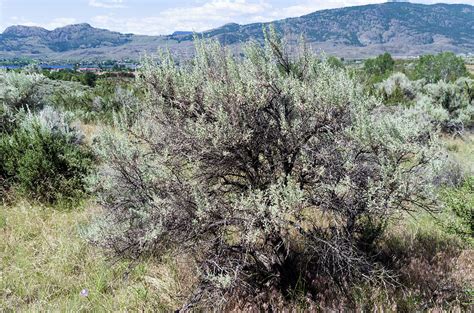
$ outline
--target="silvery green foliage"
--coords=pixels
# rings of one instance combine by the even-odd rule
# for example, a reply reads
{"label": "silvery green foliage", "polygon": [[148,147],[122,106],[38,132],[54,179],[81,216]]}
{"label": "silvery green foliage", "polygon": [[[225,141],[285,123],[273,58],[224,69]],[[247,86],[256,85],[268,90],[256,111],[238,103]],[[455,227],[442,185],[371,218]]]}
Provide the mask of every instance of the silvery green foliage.
{"label": "silvery green foliage", "polygon": [[448,83],[443,81],[433,84],[427,84],[423,89],[423,95],[418,99],[417,104],[419,107],[423,108],[432,115],[433,119],[442,126],[445,130],[457,132],[461,131],[466,127],[470,127],[474,126],[474,80],[467,78],[461,78],[453,83]]}
{"label": "silvery green foliage", "polygon": [[200,283],[189,304],[241,291],[252,292],[270,286],[285,291],[294,287],[300,278],[310,286],[315,277],[325,277],[342,288],[359,279],[372,279],[381,268],[370,257],[370,252],[388,220],[403,211],[431,207],[433,200],[430,185],[436,162],[437,137],[425,112],[403,109],[386,110],[376,98],[365,95],[360,87],[342,70],[329,66],[304,49],[292,60],[277,38],[268,35],[264,49],[255,44],[247,46],[244,59],[239,62],[217,43],[197,42],[197,55],[190,63],[179,65],[168,55],[146,60],[141,69],[138,83],[146,92],[146,100],[129,114],[116,117],[115,129],[105,130],[96,147],[104,164],[95,179],[100,202],[105,210],[104,216],[94,228],[93,242],[113,249],[121,255],[162,254],[177,249],[194,255],[201,272]]}
{"label": "silvery green foliage", "polygon": [[408,79],[405,74],[398,72],[393,74],[388,78],[384,81],[375,85],[375,88],[380,92],[386,97],[390,97],[394,95],[397,91],[401,93],[406,99],[411,100],[415,98],[419,89],[420,81],[414,82]]}
{"label": "silvery green foliage", "polygon": [[45,106],[43,109],[35,114],[31,113],[26,114],[20,123],[21,127],[26,130],[31,129],[31,130],[35,127],[40,127],[47,132],[58,133],[65,135],[69,142],[79,145],[83,142],[84,134],[77,128],[72,126],[72,114],[59,111],[49,106]]}
{"label": "silvery green foliage", "polygon": [[429,114],[434,122],[442,127],[445,131],[456,132],[460,132],[466,127],[472,127],[474,124],[474,84],[472,79],[464,77],[460,78],[456,81],[451,83],[443,81],[428,84],[423,80],[411,81],[402,73],[395,73],[384,81],[374,86],[387,104],[402,104],[406,106],[416,105],[417,108],[424,111]]}
{"label": "silvery green foliage", "polygon": [[45,81],[44,76],[35,73],[9,72],[0,70],[0,132],[9,133],[15,128],[22,115],[27,111],[35,111],[41,108],[44,104],[44,95],[42,85]]}
{"label": "silvery green foliage", "polygon": [[43,95],[40,91],[41,87],[45,80],[45,77],[39,74],[35,73],[28,74],[19,72],[14,72],[0,71],[0,103],[9,110],[15,110],[24,109],[35,110],[43,105]]}

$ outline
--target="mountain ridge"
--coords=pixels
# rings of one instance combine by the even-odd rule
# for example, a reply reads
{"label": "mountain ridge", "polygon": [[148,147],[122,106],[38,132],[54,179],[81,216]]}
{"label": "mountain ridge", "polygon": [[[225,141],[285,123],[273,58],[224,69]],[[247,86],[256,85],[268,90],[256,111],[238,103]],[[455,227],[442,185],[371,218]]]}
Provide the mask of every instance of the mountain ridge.
{"label": "mountain ridge", "polygon": [[[241,50],[242,44],[251,40],[263,41],[262,28],[271,24],[291,42],[295,42],[301,33],[313,49],[343,57],[354,58],[372,56],[386,51],[399,56],[412,56],[449,50],[458,53],[474,53],[474,6],[463,4],[437,4],[429,5],[404,2],[390,2],[317,11],[306,15],[265,23],[242,24],[229,23],[217,28],[198,33],[204,37],[215,39],[237,51]],[[138,58],[143,52],[152,53],[161,48],[168,48],[180,57],[192,55],[192,40],[195,34],[185,31],[177,31],[170,35],[153,36],[126,34],[93,27],[89,24],[81,23],[50,30],[39,27],[9,26],[0,36],[0,58],[11,58],[18,55],[42,59],[101,59]]]}

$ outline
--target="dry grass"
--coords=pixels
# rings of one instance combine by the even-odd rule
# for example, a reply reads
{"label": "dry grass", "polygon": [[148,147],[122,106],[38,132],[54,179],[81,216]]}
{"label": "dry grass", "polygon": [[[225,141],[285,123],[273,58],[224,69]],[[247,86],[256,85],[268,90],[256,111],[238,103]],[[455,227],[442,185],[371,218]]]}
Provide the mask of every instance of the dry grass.
{"label": "dry grass", "polygon": [[[195,282],[195,274],[189,257],[167,257],[160,261],[149,259],[132,264],[126,261],[111,262],[103,253],[90,245],[79,236],[81,227],[86,226],[96,212],[93,208],[66,212],[24,203],[0,208],[0,305],[0,311],[99,311],[170,311],[179,308]],[[409,218],[390,228],[385,244],[392,253],[400,253],[396,256],[404,266],[401,272],[406,282],[416,288],[399,295],[387,296],[384,292],[373,287],[360,287],[360,295],[356,305],[363,310],[377,308],[384,310],[407,310],[420,308],[419,295],[429,291],[436,297],[431,304],[431,308],[465,309],[468,295],[473,286],[473,250],[462,248],[439,228],[431,217],[423,216],[415,219]],[[292,304],[293,309],[343,308],[345,302],[342,298],[335,302],[319,298],[317,302],[304,302]],[[450,297],[454,294],[448,289],[454,287],[466,291],[458,299]],[[268,294],[264,297],[269,303],[278,302],[280,298]],[[86,298],[80,295],[82,289],[86,289],[90,292]],[[242,309],[251,311],[253,306],[238,306]],[[289,308],[289,302],[282,302],[282,308]]]}
{"label": "dry grass", "polygon": [[464,310],[474,305],[474,301],[470,298],[474,285],[473,259],[474,249],[455,236],[446,233],[440,220],[427,213],[420,213],[415,216],[407,216],[403,221],[390,227],[382,244],[381,250],[383,254],[390,256],[401,281],[408,288],[403,291],[403,297],[397,301],[397,306],[410,304],[402,300],[412,298],[413,309],[422,307],[441,310],[449,309],[449,311]]}
{"label": "dry grass", "polygon": [[474,176],[474,133],[470,132],[466,132],[463,136],[463,138],[447,136],[443,139],[447,148],[450,152],[453,157],[458,161],[466,172]]}
{"label": "dry grass", "polygon": [[[93,213],[91,209],[78,211],[62,212],[52,209],[22,203],[9,207],[0,207],[0,292],[0,311],[129,311],[170,311],[180,306],[180,296],[190,278],[183,274],[188,269],[180,262],[169,259],[161,261],[143,260],[137,265],[131,266],[130,262],[125,261],[111,262],[99,251],[83,240],[79,235],[80,226],[87,224]],[[79,295],[83,289],[87,289],[90,294],[86,297]]]}
{"label": "dry grass", "polygon": [[466,64],[466,67],[469,72],[474,75],[474,64]]}

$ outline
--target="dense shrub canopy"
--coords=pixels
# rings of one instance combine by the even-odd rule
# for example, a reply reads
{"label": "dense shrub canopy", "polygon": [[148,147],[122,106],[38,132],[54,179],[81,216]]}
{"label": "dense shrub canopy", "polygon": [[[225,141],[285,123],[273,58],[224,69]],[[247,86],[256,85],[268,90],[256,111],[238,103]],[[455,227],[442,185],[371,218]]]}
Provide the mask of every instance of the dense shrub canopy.
{"label": "dense shrub canopy", "polygon": [[408,107],[414,106],[418,109],[428,114],[435,125],[439,125],[444,131],[452,133],[461,132],[474,126],[474,80],[466,77],[462,77],[453,82],[440,81],[436,83],[428,83],[423,79],[411,82],[404,73],[394,73],[390,77],[374,86],[377,94],[381,96],[385,104],[394,105],[400,105]]}
{"label": "dense shrub canopy", "polygon": [[367,74],[380,77],[380,76],[384,75],[393,71],[395,64],[395,62],[390,54],[386,52],[385,54],[380,55],[375,58],[366,60],[364,64],[364,69]]}
{"label": "dense shrub canopy", "polygon": [[82,135],[78,130],[70,126],[72,118],[66,114],[47,106],[51,92],[46,78],[40,74],[19,72],[8,72],[2,71],[0,75],[0,194],[3,201],[5,195],[5,191],[13,188],[27,197],[49,203],[70,202],[85,194],[85,179],[89,172],[92,165],[92,154],[87,148],[81,145]]}
{"label": "dense shrub canopy", "polygon": [[430,185],[436,137],[429,120],[411,110],[387,110],[374,98],[366,96],[360,87],[341,70],[321,62],[303,48],[300,54],[292,60],[276,37],[271,36],[263,49],[254,44],[247,47],[244,60],[237,61],[217,44],[197,43],[197,56],[189,64],[178,66],[169,55],[144,62],[140,75],[140,83],[147,91],[147,101],[140,103],[116,121],[117,130],[105,132],[96,146],[104,164],[97,176],[97,190],[105,212],[104,217],[91,231],[91,238],[99,244],[112,248],[121,255],[162,254],[176,249],[190,252],[195,256],[200,272],[200,284],[188,304],[238,292],[252,293],[265,286],[287,292],[302,280],[310,286],[321,277],[343,289],[351,282],[374,278],[381,268],[375,261],[373,249],[387,222],[399,212],[420,207],[429,208],[432,203]]}
{"label": "dense shrub canopy", "polygon": [[461,77],[468,76],[468,72],[464,63],[464,61],[461,57],[457,57],[453,52],[444,52],[436,55],[427,55],[421,56],[415,65],[414,73],[415,79],[424,79],[430,83],[435,83],[441,80],[446,81],[454,81]]}

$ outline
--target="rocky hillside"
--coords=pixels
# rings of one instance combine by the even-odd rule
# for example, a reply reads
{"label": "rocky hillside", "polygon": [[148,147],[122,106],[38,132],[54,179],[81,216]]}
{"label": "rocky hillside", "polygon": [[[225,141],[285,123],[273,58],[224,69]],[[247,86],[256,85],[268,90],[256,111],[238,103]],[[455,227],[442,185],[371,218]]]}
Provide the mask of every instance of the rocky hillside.
{"label": "rocky hillside", "polygon": [[[474,53],[474,7],[469,5],[447,4],[426,5],[403,2],[360,6],[320,11],[297,18],[291,18],[272,22],[280,32],[284,34],[291,40],[303,34],[308,42],[315,49],[340,56],[352,58],[366,57],[386,51],[399,56],[409,56],[449,50],[459,53]],[[36,27],[14,26],[8,28],[0,37],[0,58],[6,58],[20,55],[30,57],[52,59],[79,59],[136,58],[144,51],[154,52],[157,48],[166,46],[179,55],[190,54],[193,36],[188,32],[177,32],[168,36],[141,36],[114,32],[94,28],[87,24],[79,24],[56,29],[52,31]],[[262,27],[267,24],[257,23],[248,25],[230,24],[202,33],[205,37],[216,38],[238,50],[241,44],[249,40],[262,40]]]}

